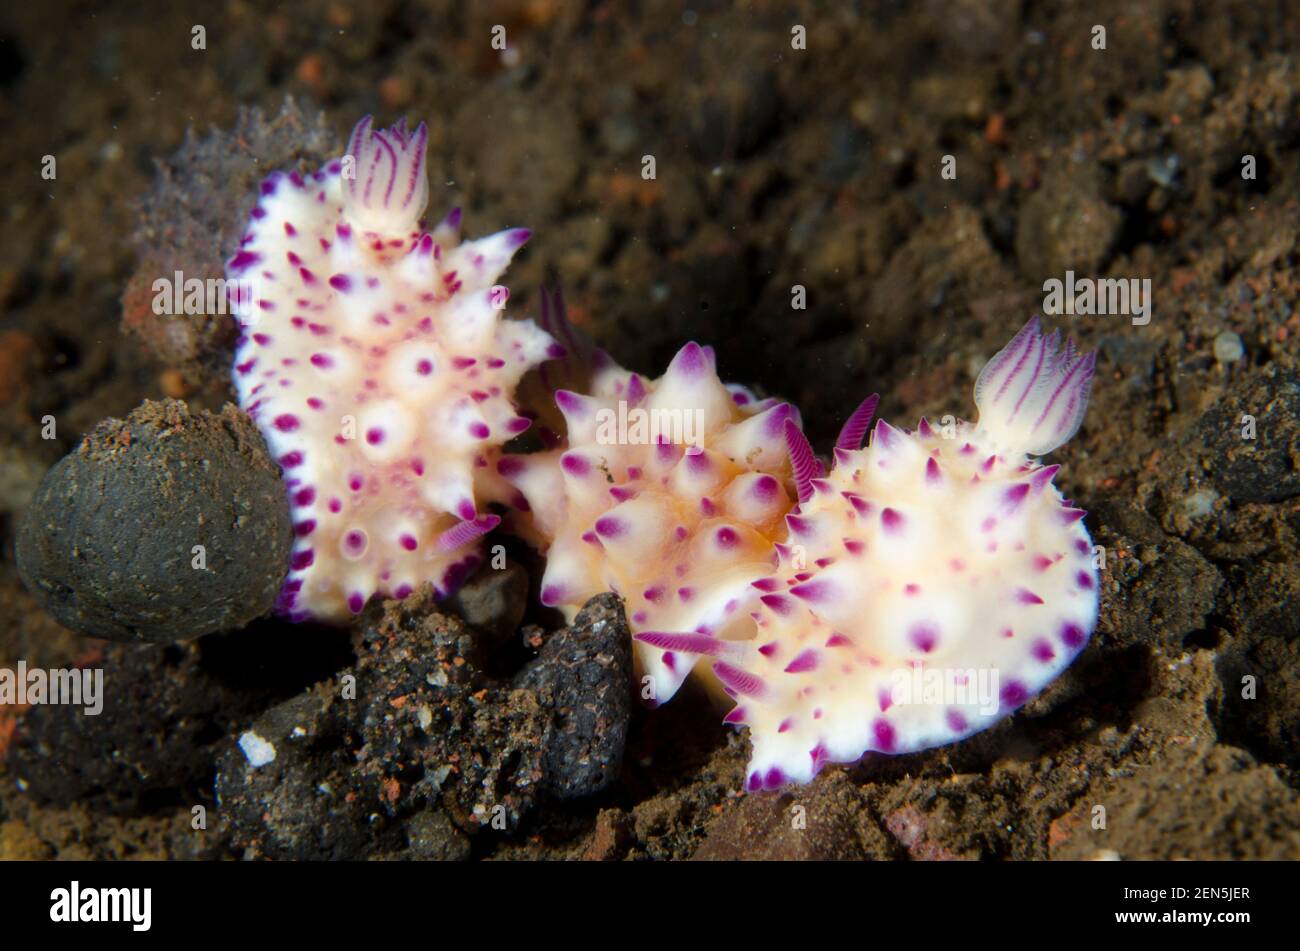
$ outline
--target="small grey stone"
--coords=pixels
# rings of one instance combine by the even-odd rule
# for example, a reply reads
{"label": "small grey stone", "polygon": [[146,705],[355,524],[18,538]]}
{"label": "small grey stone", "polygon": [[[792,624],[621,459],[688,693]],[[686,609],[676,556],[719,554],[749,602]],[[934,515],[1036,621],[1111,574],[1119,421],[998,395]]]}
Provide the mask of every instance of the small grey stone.
{"label": "small grey stone", "polygon": [[517,686],[536,691],[545,706],[551,709],[556,720],[546,751],[546,787],[553,796],[566,799],[591,795],[608,787],[618,777],[626,742],[632,699],[632,662],[631,639],[620,600],[610,593],[591,599],[578,615],[573,624],[548,638],[539,656],[515,678]]}

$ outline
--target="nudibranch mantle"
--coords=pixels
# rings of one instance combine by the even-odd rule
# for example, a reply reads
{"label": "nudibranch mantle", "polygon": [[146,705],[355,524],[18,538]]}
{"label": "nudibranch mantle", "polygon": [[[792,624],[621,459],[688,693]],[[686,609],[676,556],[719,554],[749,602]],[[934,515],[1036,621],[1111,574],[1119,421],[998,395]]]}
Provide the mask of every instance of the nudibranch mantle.
{"label": "nudibranch mantle", "polygon": [[297,538],[278,608],[294,619],[346,620],[376,594],[401,597],[426,580],[442,595],[454,589],[479,560],[480,538],[500,520],[479,510],[475,472],[488,466],[487,454],[530,426],[511,401],[521,376],[563,350],[533,322],[503,319],[508,290],[495,283],[530,232],[514,228],[472,242],[459,240],[460,210],[454,210],[429,232],[419,225],[428,197],[425,125],[408,132],[404,121],[387,130],[374,130],[368,117],[354,127],[347,153],[311,175],[277,172],[265,179],[238,252],[226,263],[227,277],[238,288],[233,304],[241,327],[232,374],[240,405],[254,418],[284,473]]}
{"label": "nudibranch mantle", "polygon": [[753,633],[743,641],[664,630],[635,635],[644,642],[706,658],[735,704],[725,719],[749,730],[753,747],[746,788],[756,790],[810,781],[826,762],[853,762],[870,752],[900,754],[954,742],[993,724],[1043,690],[1080,653],[1098,620],[1099,580],[1082,511],[1064,500],[1052,481],[1059,466],[1040,466],[1032,457],[1051,451],[1075,434],[1086,407],[1095,356],[1059,346],[1059,335],[1044,336],[1035,318],[988,364],[975,386],[980,422],[933,428],[923,419],[914,433],[877,422],[868,447],[858,449],[875,403],[870,401],[845,425],[830,473],[824,475],[797,427],[786,429],[801,500],[790,516],[777,570],[754,582],[750,600]]}

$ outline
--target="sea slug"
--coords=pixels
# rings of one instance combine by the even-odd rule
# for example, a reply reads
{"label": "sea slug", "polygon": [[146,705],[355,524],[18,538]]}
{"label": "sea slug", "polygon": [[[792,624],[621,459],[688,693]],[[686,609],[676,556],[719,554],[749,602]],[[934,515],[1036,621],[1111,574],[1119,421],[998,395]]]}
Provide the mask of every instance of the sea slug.
{"label": "sea slug", "polygon": [[356,124],[345,155],[311,175],[274,173],[264,181],[238,252],[226,263],[241,329],[234,362],[234,381],[240,404],[256,422],[283,470],[293,514],[295,544],[277,608],[293,619],[347,620],[377,594],[402,597],[427,580],[441,596],[451,592],[479,560],[479,540],[499,519],[480,510],[475,473],[488,465],[487,454],[531,425],[511,401],[516,385],[527,371],[564,350],[533,322],[502,319],[508,290],[494,283],[531,232],[514,228],[474,241],[460,242],[458,208],[427,232],[419,225],[429,195],[425,166],[427,127],[373,130],[369,116]]}
{"label": "sea slug", "polygon": [[1072,437],[1085,413],[1095,358],[1042,333],[1036,317],[981,372],[974,392],[980,421],[935,428],[923,418],[914,433],[878,421],[867,448],[860,448],[871,410],[865,405],[845,427],[826,476],[797,427],[785,427],[799,495],[776,571],[754,581],[749,638],[736,640],[735,629],[701,634],[673,626],[634,635],[643,643],[707,659],[735,703],[725,720],[748,728],[754,746],[746,787],[754,790],[810,781],[826,762],[854,762],[869,752],[904,753],[949,743],[980,731],[1033,698],[1077,656],[1095,627],[1098,609],[1098,577],[1083,512],[1062,498],[1052,481],[1059,466],[1042,466],[1034,460]]}
{"label": "sea slug", "polygon": [[[630,630],[687,632],[684,637],[723,638],[751,623],[741,607],[752,582],[772,572],[776,543],[785,537],[794,486],[784,434],[787,426],[797,427],[799,416],[793,405],[772,399],[760,401],[742,387],[721,383],[712,349],[692,342],[681,349],[660,379],[646,380],[602,356],[593,371],[587,396],[560,388],[554,395],[568,433],[566,447],[538,453],[501,456],[496,467],[522,498],[515,506],[528,510],[510,525],[547,554],[540,598],[571,619],[588,599],[609,589],[624,598]],[[659,704],[673,696],[699,659],[696,653],[665,650],[645,637],[636,646],[640,676],[652,678],[645,697]]]}

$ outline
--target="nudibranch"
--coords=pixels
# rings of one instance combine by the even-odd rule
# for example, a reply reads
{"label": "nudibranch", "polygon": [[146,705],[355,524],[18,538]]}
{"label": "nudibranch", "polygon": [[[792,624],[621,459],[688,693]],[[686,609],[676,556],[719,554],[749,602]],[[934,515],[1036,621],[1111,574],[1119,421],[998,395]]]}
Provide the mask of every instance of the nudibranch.
{"label": "nudibranch", "polygon": [[951,743],[987,727],[1030,700],[1063,671],[1085,645],[1096,623],[1100,590],[1084,516],[1052,484],[1059,467],[1036,462],[1075,434],[1086,410],[1095,357],[1042,332],[1036,317],[984,368],[975,385],[979,422],[933,427],[923,418],[913,433],[877,422],[867,447],[859,448],[875,406],[870,400],[845,425],[826,475],[797,427],[786,427],[798,495],[775,571],[754,582],[752,630],[745,640],[665,628],[635,635],[653,646],[706,657],[735,704],[725,719],[749,729],[753,750],[746,787],[752,790],[810,781],[825,762],[853,762],[870,752],[899,754]]}
{"label": "nudibranch", "polygon": [[503,319],[508,290],[495,283],[530,232],[517,228],[463,243],[459,237],[460,211],[454,210],[429,232],[419,226],[429,196],[425,163],[428,135],[424,124],[409,132],[404,121],[381,132],[366,118],[355,126],[345,155],[310,175],[277,172],[265,179],[238,252],[226,263],[227,277],[237,288],[235,310],[241,326],[234,364],[234,382],[240,404],[257,423],[284,472],[297,537],[278,609],[295,619],[346,620],[376,594],[403,597],[420,583],[430,581],[441,596],[451,592],[480,559],[480,538],[500,520],[480,510],[475,473],[488,466],[487,454],[530,426],[511,401],[516,385],[529,368],[562,354],[562,347],[532,322]]}
{"label": "nudibranch", "polygon": [[[527,512],[515,527],[547,555],[541,598],[571,619],[590,597],[610,590],[624,598],[630,630],[688,632],[688,638],[726,638],[751,623],[742,607],[752,583],[773,571],[775,545],[786,536],[785,516],[793,506],[793,479],[785,437],[786,426],[798,427],[799,415],[792,405],[774,399],[758,400],[746,389],[720,381],[712,348],[691,343],[680,349],[661,378],[649,381],[602,358],[592,372],[588,395],[561,389],[554,394],[567,431],[566,448],[499,458],[498,471],[517,491]],[[636,645],[641,676],[653,679],[647,697],[658,703],[669,699],[694,668],[699,653],[664,648],[645,637]]]}

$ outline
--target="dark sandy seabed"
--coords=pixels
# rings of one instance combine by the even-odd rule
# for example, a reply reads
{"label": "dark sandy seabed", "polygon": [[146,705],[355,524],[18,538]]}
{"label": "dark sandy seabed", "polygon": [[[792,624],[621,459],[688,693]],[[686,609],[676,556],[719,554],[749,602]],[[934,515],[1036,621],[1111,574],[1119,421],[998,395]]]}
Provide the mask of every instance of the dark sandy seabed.
{"label": "dark sandy seabed", "polygon": [[[302,856],[532,858],[1300,858],[1300,368],[1300,6],[1283,2],[920,0],[910,3],[563,3],[556,0],[233,3],[6,3],[0,13],[0,100],[4,235],[0,253],[0,664],[105,666],[111,691],[105,715],[91,720],[62,708],[0,709],[0,858]],[[228,326],[165,336],[140,300],[140,284],[175,263],[217,274],[222,229],[239,228],[259,174],[336,148],[356,118],[368,113],[430,122],[431,212],[463,204],[470,235],[523,224],[536,236],[508,274],[514,315],[536,314],[540,285],[562,284],[572,320],[626,366],[655,375],[687,339],[715,345],[723,377],[796,401],[819,451],[863,395],[880,391],[882,416],[910,427],[920,414],[971,416],[973,372],[1040,306],[1042,280],[1065,272],[1151,279],[1155,311],[1145,327],[1121,317],[1052,318],[1100,353],[1091,405],[1080,434],[1055,454],[1063,491],[1089,511],[1086,525],[1107,553],[1099,628],[1079,660],[1043,695],[1007,722],[954,747],[826,769],[813,785],[780,795],[740,795],[749,742],[690,692],[655,712],[604,696],[598,734],[628,730],[621,772],[606,790],[562,761],[541,708],[573,688],[587,637],[620,625],[616,602],[593,605],[601,620],[560,635],[556,618],[525,607],[526,572],[538,567],[520,548],[511,585],[481,584],[464,606],[478,634],[419,599],[372,608],[352,632],[271,622],[166,648],[85,640],[57,626],[18,582],[13,527],[45,470],[103,418],[168,395],[217,411],[227,398]],[[243,784],[235,738],[255,720],[263,732],[305,725],[313,742],[263,790]],[[452,713],[432,739],[395,715],[428,694]],[[366,716],[341,713],[329,698],[342,671],[370,690]],[[477,829],[474,807],[504,804],[510,827]],[[488,45],[493,25],[507,27],[509,58]],[[791,25],[806,25],[808,50],[791,50]],[[793,284],[808,288],[808,310],[790,310]],[[57,181],[39,178],[43,155],[58,157]],[[190,49],[193,23],[206,25],[207,50]],[[191,830],[193,805],[209,809],[208,830]],[[186,156],[226,176],[204,184]],[[1107,49],[1090,47],[1092,25],[1107,25]],[[958,179],[940,178],[942,155],[956,156]],[[1257,439],[1241,439],[1241,415],[1256,417]],[[657,159],[656,181],[640,178],[645,153]],[[57,440],[40,438],[45,415],[57,419]],[[789,821],[794,804],[806,806],[806,830]],[[1242,156],[1255,156],[1256,178],[1242,179]],[[1106,806],[1106,829],[1092,828],[1094,806]]]}

